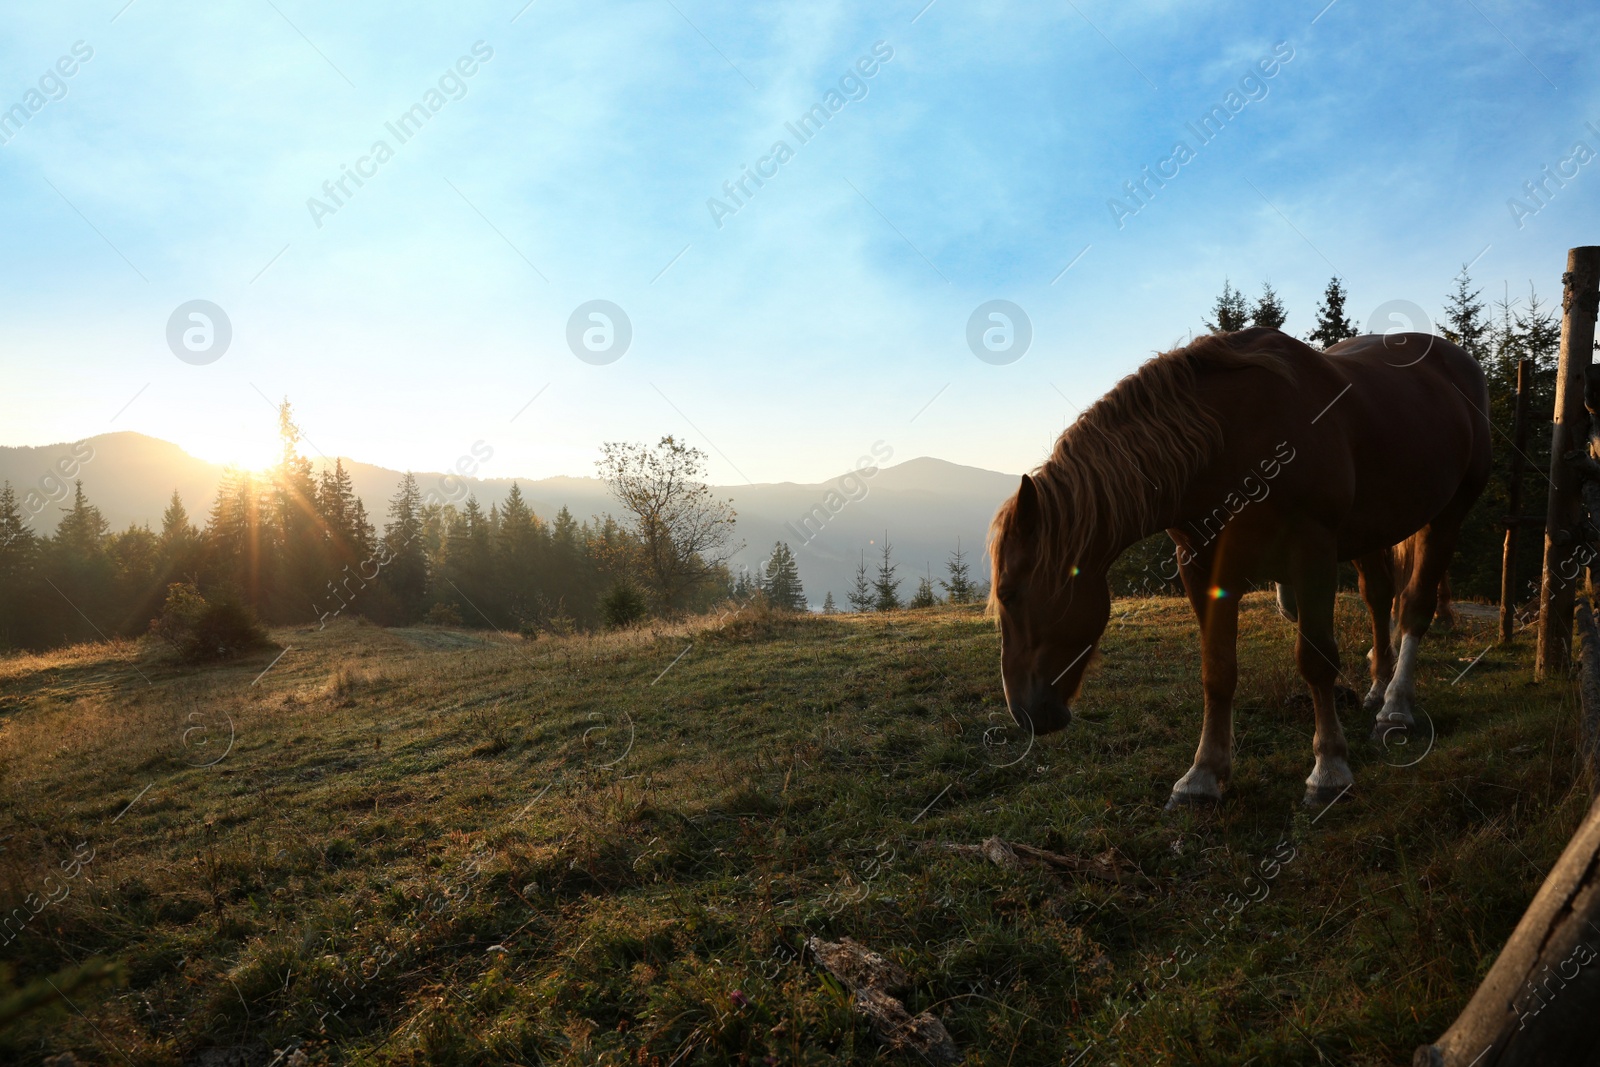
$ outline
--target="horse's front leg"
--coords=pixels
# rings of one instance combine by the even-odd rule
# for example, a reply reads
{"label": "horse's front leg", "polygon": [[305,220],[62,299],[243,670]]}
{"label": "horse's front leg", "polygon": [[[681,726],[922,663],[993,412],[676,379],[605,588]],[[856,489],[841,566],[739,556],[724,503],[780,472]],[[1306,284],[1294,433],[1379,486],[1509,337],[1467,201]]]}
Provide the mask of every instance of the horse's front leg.
{"label": "horse's front leg", "polygon": [[1316,763],[1306,782],[1305,805],[1315,807],[1326,806],[1353,785],[1353,776],[1347,763],[1348,748],[1335,705],[1334,685],[1339,673],[1339,656],[1334,625],[1334,607],[1336,591],[1336,565],[1330,560],[1326,568],[1320,568],[1297,583],[1296,592],[1300,607],[1296,656],[1298,667],[1311,692],[1315,718],[1314,752]]}
{"label": "horse's front leg", "polygon": [[1215,802],[1221,800],[1221,786],[1230,777],[1232,752],[1232,708],[1237,680],[1237,631],[1239,592],[1218,588],[1191,590],[1191,598],[1200,621],[1202,652],[1202,682],[1204,697],[1204,714],[1200,741],[1192,767],[1173,787],[1168,809],[1198,802]]}

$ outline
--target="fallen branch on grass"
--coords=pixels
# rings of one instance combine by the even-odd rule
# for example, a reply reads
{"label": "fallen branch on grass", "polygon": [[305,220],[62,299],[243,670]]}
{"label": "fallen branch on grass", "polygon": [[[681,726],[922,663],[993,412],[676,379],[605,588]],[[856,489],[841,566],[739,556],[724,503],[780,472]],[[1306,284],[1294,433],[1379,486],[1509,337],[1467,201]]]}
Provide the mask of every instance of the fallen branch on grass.
{"label": "fallen branch on grass", "polygon": [[915,1052],[929,1063],[942,1066],[960,1064],[963,1058],[943,1024],[928,1011],[913,1017],[893,994],[910,986],[910,977],[898,963],[846,937],[836,944],[813,937],[807,941],[807,947],[822,966],[853,992],[853,1009],[867,1018],[876,1036],[893,1049]]}
{"label": "fallen branch on grass", "polygon": [[976,846],[951,842],[923,842],[922,849],[935,848],[958,854],[983,858],[998,866],[1009,869],[1041,866],[1067,874],[1091,877],[1121,884],[1125,875],[1138,870],[1112,850],[1092,858],[1064,855],[1024,844],[1008,842],[994,835]]}

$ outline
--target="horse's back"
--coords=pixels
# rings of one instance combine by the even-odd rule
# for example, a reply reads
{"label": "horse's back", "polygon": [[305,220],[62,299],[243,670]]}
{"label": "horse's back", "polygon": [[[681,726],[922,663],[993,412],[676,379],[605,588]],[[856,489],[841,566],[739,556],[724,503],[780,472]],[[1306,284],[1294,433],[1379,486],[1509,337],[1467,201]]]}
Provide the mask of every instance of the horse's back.
{"label": "horse's back", "polygon": [[1353,376],[1381,382],[1385,387],[1399,387],[1410,390],[1427,389],[1441,383],[1453,385],[1461,392],[1461,399],[1477,406],[1475,401],[1486,396],[1486,383],[1481,367],[1468,352],[1444,338],[1430,334],[1396,332],[1384,335],[1370,334],[1345,339],[1321,352],[1323,357]]}
{"label": "horse's back", "polygon": [[1486,381],[1476,360],[1457,345],[1431,334],[1364,335],[1335,344],[1320,355],[1345,384],[1346,393],[1328,411],[1329,419],[1342,429],[1357,487],[1349,533],[1353,542],[1392,537],[1397,542],[1450,509],[1471,506],[1489,474],[1491,446]]}
{"label": "horse's back", "polygon": [[1321,355],[1347,385],[1349,392],[1330,413],[1351,432],[1356,441],[1389,451],[1389,462],[1443,464],[1446,468],[1488,464],[1489,433],[1486,379],[1476,360],[1457,345],[1431,334],[1362,335],[1333,345]]}

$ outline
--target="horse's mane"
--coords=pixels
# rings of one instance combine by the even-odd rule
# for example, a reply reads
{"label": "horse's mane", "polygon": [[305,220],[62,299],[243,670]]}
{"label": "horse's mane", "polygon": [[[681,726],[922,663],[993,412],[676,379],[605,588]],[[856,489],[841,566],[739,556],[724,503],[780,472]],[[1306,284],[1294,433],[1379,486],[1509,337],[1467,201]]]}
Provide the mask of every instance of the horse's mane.
{"label": "horse's mane", "polygon": [[[1258,368],[1293,379],[1280,332],[1266,328],[1232,333],[1206,335],[1181,348],[1156,355],[1120,381],[1060,435],[1049,458],[1031,474],[1039,498],[1040,526],[1035,539],[1036,563],[1046,581],[1061,581],[1079,564],[1096,535],[1141,536],[1175,507],[1186,483],[1213,458],[1222,441],[1222,426],[1196,399],[1196,377],[1207,370]],[[996,546],[1016,525],[1017,496],[1012,496],[1000,508],[990,525],[990,559],[995,572],[991,588],[991,610],[999,577]]]}

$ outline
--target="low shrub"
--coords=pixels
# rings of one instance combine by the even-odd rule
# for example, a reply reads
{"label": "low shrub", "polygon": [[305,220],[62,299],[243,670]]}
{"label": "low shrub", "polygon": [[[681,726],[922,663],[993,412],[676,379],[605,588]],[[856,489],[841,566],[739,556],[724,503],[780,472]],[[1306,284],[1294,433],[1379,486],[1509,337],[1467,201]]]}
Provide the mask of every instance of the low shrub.
{"label": "low shrub", "polygon": [[460,627],[463,623],[461,615],[455,605],[449,603],[441,602],[433,604],[424,617],[424,623],[430,625]]}
{"label": "low shrub", "polygon": [[212,602],[206,600],[192,583],[172,583],[160,614],[151,622],[151,632],[171,645],[183,660],[191,662],[231,657],[269,644],[266,632],[249,608],[230,597]]}
{"label": "low shrub", "polygon": [[648,605],[642,591],[632,582],[625,578],[617,581],[606,594],[601,603],[601,615],[607,627],[615,629],[624,628],[644,619],[648,613]]}

